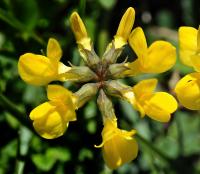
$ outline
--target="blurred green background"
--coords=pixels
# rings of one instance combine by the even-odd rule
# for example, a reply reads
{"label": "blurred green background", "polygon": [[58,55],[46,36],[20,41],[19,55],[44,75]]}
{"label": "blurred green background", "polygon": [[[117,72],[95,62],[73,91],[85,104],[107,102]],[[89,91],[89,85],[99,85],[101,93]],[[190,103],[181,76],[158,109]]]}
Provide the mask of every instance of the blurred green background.
{"label": "blurred green background", "polygon": [[[68,61],[77,66],[82,63],[81,59],[77,50],[76,43],[69,25],[69,18],[71,13],[76,9],[84,21],[95,46],[95,50],[101,56],[106,46],[112,39],[117,29],[119,21],[126,9],[130,6],[134,7],[136,11],[136,18],[134,27],[140,26],[144,29],[149,44],[156,40],[161,39],[169,41],[178,48],[177,37],[177,29],[181,26],[185,25],[197,28],[200,23],[200,0],[127,0],[31,0],[0,0],[0,135],[0,174],[11,174],[15,173],[22,174],[39,174],[43,173],[56,174],[132,174],[200,174],[200,116],[199,112],[193,112],[180,107],[168,124],[162,124],[154,121],[147,118],[141,119],[136,111],[126,102],[119,100],[113,99],[120,127],[127,130],[135,127],[140,135],[137,139],[139,143],[140,149],[138,157],[132,162],[121,167],[115,171],[109,170],[105,165],[102,156],[101,150],[94,148],[94,144],[99,144],[101,141],[102,122],[100,113],[97,107],[95,98],[77,112],[78,121],[70,123],[68,130],[62,137],[52,140],[46,140],[38,136],[35,132],[28,116],[30,111],[35,107],[46,100],[46,93],[44,87],[36,87],[26,84],[20,79],[17,69],[17,64],[19,56],[27,52],[31,52],[39,54],[46,51],[46,45],[49,37],[54,37],[59,41],[63,49],[63,56],[61,61],[68,65]],[[173,88],[176,81],[182,76],[193,71],[193,70],[181,64],[178,59],[177,63],[173,69],[160,75],[155,76],[159,79],[159,89],[173,92]],[[138,81],[145,78],[154,77],[153,75],[143,75],[132,78],[128,78],[123,82],[132,86]],[[65,83],[64,85],[73,91],[79,90],[80,84]],[[134,57],[128,45],[123,52],[129,54],[129,58]]]}

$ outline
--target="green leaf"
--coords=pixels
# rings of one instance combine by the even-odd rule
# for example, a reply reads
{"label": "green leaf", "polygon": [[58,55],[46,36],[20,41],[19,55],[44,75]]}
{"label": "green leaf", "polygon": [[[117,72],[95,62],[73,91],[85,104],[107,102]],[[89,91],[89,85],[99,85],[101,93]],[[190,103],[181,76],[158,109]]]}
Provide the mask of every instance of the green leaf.
{"label": "green leaf", "polygon": [[117,172],[120,174],[130,173],[135,174],[137,173],[138,169],[136,165],[132,163],[125,163],[125,164],[121,166],[121,167],[117,169]]}
{"label": "green leaf", "polygon": [[10,12],[0,8],[0,19],[7,23],[9,25],[16,29],[21,30],[19,31],[23,31],[24,27]]}
{"label": "green leaf", "polygon": [[124,111],[124,116],[128,118],[133,124],[137,122],[139,117],[137,111],[133,109],[132,105],[129,103],[125,101],[121,100],[120,101],[120,105],[122,108],[123,113]]}
{"label": "green leaf", "polygon": [[173,27],[174,24],[173,15],[169,10],[163,10],[159,11],[159,12],[156,17],[157,18],[157,22],[159,26],[165,27],[169,27],[169,28]]}
{"label": "green leaf", "polygon": [[82,16],[84,16],[86,4],[86,0],[80,0],[79,9],[79,14]]}
{"label": "green leaf", "polygon": [[138,121],[136,125],[135,124],[135,129],[145,138],[149,140],[151,139],[151,133],[148,122],[146,122],[148,121],[144,119],[139,121]]}
{"label": "green leaf", "polygon": [[[42,101],[45,99],[46,99],[46,94],[44,92],[43,88],[39,88],[34,86],[28,85],[27,84],[25,91],[24,90],[23,100],[24,102],[30,104],[35,105],[39,105],[41,102]],[[38,97],[35,97],[36,96]]]}
{"label": "green leaf", "polygon": [[86,159],[92,159],[93,157],[93,152],[92,154],[91,150],[84,148],[82,150],[81,148],[78,158],[80,161],[84,161]]}
{"label": "green leaf", "polygon": [[20,155],[25,156],[28,152],[29,147],[29,143],[32,137],[33,133],[27,128],[23,126],[22,127],[21,125],[19,134],[20,136],[20,145],[19,149],[20,151]]}
{"label": "green leaf", "polygon": [[95,20],[90,17],[91,18],[86,18],[85,17],[84,22],[86,26],[87,31],[93,42],[95,42],[94,38],[95,39],[96,24]]}
{"label": "green leaf", "polygon": [[53,148],[48,148],[45,153],[46,154],[36,154],[32,155],[32,159],[34,163],[39,169],[43,171],[47,171],[51,170],[54,165],[56,162],[57,161],[65,162],[70,160],[71,159],[71,155],[68,149],[59,147]]}
{"label": "green leaf", "polygon": [[77,48],[75,48],[74,50],[73,48],[72,60],[72,64],[77,66],[80,65],[81,58],[80,60],[80,55]]}
{"label": "green leaf", "polygon": [[43,151],[41,150],[46,147],[46,144],[42,143],[41,138],[40,140],[39,136],[35,136],[37,135],[33,136],[33,137],[30,144],[31,148],[35,150],[37,152]]}
{"label": "green leaf", "polygon": [[6,41],[6,35],[5,37],[4,33],[0,32],[0,50],[3,46],[3,45]]}
{"label": "green leaf", "polygon": [[46,155],[48,158],[52,158],[56,160],[63,161],[61,162],[69,161],[71,159],[71,155],[68,149],[59,147],[55,147],[57,148],[49,148],[46,153]]}
{"label": "green leaf", "polygon": [[103,30],[98,34],[98,51],[100,58],[102,56],[106,49],[106,47],[108,44],[109,43],[108,38],[108,32]]}
{"label": "green leaf", "polygon": [[38,10],[37,1],[33,0],[29,0],[25,1],[21,0],[15,0],[12,4],[12,8],[15,16],[17,16],[18,20],[23,24],[25,28],[24,29],[26,32],[27,33],[32,31],[36,25],[38,20]]}
{"label": "green leaf", "polygon": [[195,15],[194,11],[195,5],[195,1],[191,0],[182,0],[182,2],[180,3],[182,10],[183,15],[182,13],[183,17],[184,15],[183,20],[184,24],[187,26],[194,26],[195,24]]}
{"label": "green leaf", "polygon": [[97,112],[97,108],[96,104],[94,100],[91,100],[85,107],[83,113],[84,111],[84,115],[86,119],[92,118],[96,116]]}
{"label": "green leaf", "polygon": [[5,117],[10,126],[15,129],[19,127],[19,122],[14,116],[7,112],[5,112],[5,116],[7,117]]}
{"label": "green leaf", "polygon": [[89,133],[94,134],[96,132],[97,126],[96,120],[90,120],[87,124],[87,129]]}
{"label": "green leaf", "polygon": [[17,140],[16,139],[10,142],[4,147],[3,147],[1,152],[3,156],[15,157],[16,155],[17,144]]}
{"label": "green leaf", "polygon": [[184,112],[180,112],[180,111],[174,116],[178,117],[175,119],[178,119],[180,126],[180,130],[182,134],[183,148],[183,152],[185,156],[191,155],[196,153],[200,153],[200,133],[199,135],[200,129],[200,119],[199,114],[189,114]]}
{"label": "green leaf", "polygon": [[[23,126],[20,127],[19,138],[19,145],[18,150],[19,148],[18,155],[18,156],[23,157],[27,156],[29,147],[29,144],[32,137],[32,132],[27,128]],[[17,174],[21,174],[25,173],[22,171],[24,171],[25,163],[26,161],[20,158],[18,158],[16,164],[16,168],[15,170]]]}
{"label": "green leaf", "polygon": [[36,155],[32,155],[32,159],[33,163],[37,166],[37,168],[43,171],[48,171],[52,168],[56,161],[54,158],[49,158],[48,156],[40,154],[34,154]]}
{"label": "green leaf", "polygon": [[114,4],[115,5],[117,1],[115,0],[99,0],[99,2],[103,8],[104,8],[108,10],[110,10],[113,6],[114,8]]}
{"label": "green leaf", "polygon": [[0,158],[1,156],[0,165],[0,173],[2,170],[2,174],[6,173],[8,172],[5,172],[10,170],[9,166],[10,167],[8,164],[9,164],[10,160],[11,159],[15,158],[17,154],[16,151],[17,153],[17,140],[15,139],[7,143],[6,146],[2,147],[1,146],[0,153]]}

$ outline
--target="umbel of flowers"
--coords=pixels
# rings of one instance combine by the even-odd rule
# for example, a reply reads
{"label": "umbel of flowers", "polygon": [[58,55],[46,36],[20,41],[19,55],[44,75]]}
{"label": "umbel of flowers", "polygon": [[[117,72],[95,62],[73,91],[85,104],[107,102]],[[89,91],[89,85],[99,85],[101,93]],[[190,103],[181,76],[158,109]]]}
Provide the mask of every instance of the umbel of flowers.
{"label": "umbel of flowers", "polygon": [[[102,148],[104,160],[109,168],[115,169],[122,165],[135,159],[138,153],[138,145],[134,137],[136,130],[127,131],[123,130],[118,127],[117,120],[111,99],[112,95],[128,101],[134,108],[140,112],[141,117],[147,116],[157,121],[164,122],[169,122],[171,115],[177,108],[177,103],[173,96],[165,92],[155,92],[157,81],[156,79],[149,79],[141,81],[132,87],[122,84],[118,79],[145,73],[161,73],[167,71],[175,64],[176,58],[176,48],[166,41],[157,41],[148,46],[142,28],[138,27],[132,31],[135,17],[135,11],[131,6],[125,12],[120,22],[116,33],[112,41],[108,45],[105,52],[101,58],[95,53],[92,42],[88,34],[84,24],[77,12],[73,12],[70,19],[72,29],[75,36],[79,52],[85,63],[85,66],[66,66],[60,60],[62,56],[62,51],[58,42],[52,38],[49,39],[47,46],[46,56],[30,53],[20,56],[18,66],[19,74],[24,81],[30,84],[38,86],[47,86],[47,93],[48,101],[40,105],[31,111],[30,118],[33,122],[33,125],[38,134],[44,138],[51,139],[56,138],[63,135],[67,128],[70,121],[76,121],[77,119],[75,111],[81,107],[95,95],[98,95],[97,99],[97,103],[102,115],[102,121],[104,126],[102,132],[102,143],[94,147]],[[117,60],[124,48],[125,44],[129,44],[138,57],[132,62],[125,61],[122,63],[117,63]],[[72,92],[60,85],[48,84],[54,81],[71,81],[75,83],[80,83],[84,85],[78,91]]]}

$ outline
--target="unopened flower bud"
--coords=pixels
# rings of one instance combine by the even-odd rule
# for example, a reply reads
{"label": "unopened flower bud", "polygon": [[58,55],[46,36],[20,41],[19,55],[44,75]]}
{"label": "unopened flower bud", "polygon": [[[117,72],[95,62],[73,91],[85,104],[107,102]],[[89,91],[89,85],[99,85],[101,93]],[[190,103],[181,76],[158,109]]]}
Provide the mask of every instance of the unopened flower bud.
{"label": "unopened flower bud", "polygon": [[124,14],[121,20],[116,34],[114,38],[115,46],[117,48],[119,48],[123,46],[127,43],[127,40],[128,38],[134,23],[135,17],[135,10],[131,7],[129,7]]}
{"label": "unopened flower bud", "polygon": [[84,24],[82,20],[77,12],[73,12],[70,18],[71,26],[72,29],[74,33],[77,43],[82,46],[86,49],[91,50],[91,41],[90,37],[88,37],[87,31]]}

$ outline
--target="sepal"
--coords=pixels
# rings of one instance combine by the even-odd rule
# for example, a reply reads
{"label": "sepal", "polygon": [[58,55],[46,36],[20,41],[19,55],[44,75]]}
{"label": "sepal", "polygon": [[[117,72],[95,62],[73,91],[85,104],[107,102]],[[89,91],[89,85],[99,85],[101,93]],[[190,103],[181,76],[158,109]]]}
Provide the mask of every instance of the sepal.
{"label": "sepal", "polygon": [[74,93],[77,98],[76,104],[77,108],[77,109],[81,107],[93,97],[95,96],[98,90],[98,84],[96,83],[88,83],[84,85],[78,90],[78,91]]}

